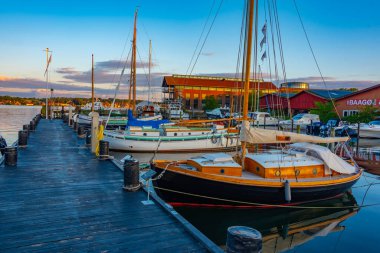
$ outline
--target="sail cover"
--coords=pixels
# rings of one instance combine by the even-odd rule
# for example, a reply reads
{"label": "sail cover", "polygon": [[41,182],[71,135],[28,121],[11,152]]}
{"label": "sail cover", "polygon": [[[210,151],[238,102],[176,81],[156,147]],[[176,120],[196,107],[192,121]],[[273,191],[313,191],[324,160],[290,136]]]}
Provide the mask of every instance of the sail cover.
{"label": "sail cover", "polygon": [[299,142],[318,143],[328,143],[343,142],[347,141],[350,137],[329,137],[325,138],[321,137],[295,133],[277,130],[259,129],[261,128],[251,127],[251,126],[249,121],[243,121],[241,129],[240,136],[241,141],[243,141],[254,144],[291,143]]}
{"label": "sail cover", "polygon": [[141,120],[134,118],[133,114],[131,110],[128,110],[128,115],[127,128],[131,126],[138,127],[150,127],[158,129],[163,124],[167,124],[171,122],[168,120]]}
{"label": "sail cover", "polygon": [[306,152],[306,154],[312,152],[318,156],[325,164],[330,169],[343,174],[351,174],[356,172],[356,168],[350,164],[345,161],[341,158],[332,152],[326,147],[325,147],[318,145],[307,143],[296,143],[290,145],[290,148],[295,150],[297,151]]}

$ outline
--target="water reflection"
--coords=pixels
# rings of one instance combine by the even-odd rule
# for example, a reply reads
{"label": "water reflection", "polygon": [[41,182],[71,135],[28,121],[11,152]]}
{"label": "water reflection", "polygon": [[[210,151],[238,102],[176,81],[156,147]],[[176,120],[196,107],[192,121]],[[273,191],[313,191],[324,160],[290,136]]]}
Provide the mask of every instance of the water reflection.
{"label": "water reflection", "polygon": [[[282,252],[303,244],[319,236],[326,236],[331,233],[344,230],[346,228],[340,224],[347,219],[355,215],[359,210],[356,200],[352,194],[346,192],[342,197],[313,203],[305,206],[316,208],[304,209],[290,209],[284,208],[262,209],[216,209],[179,207],[175,209],[197,228],[218,245],[224,247],[226,239],[226,231],[229,226],[240,225],[252,227],[260,231],[263,236],[263,252]],[[327,207],[336,207],[334,208],[325,208]]]}

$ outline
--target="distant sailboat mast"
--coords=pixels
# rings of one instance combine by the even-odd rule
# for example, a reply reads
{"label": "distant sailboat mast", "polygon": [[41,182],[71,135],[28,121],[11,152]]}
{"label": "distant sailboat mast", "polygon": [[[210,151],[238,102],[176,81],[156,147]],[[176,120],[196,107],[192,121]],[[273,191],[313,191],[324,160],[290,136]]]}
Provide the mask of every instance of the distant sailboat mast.
{"label": "distant sailboat mast", "polygon": [[151,82],[151,61],[152,47],[151,40],[149,40],[149,61],[148,72],[149,70],[148,75],[148,104],[149,106],[150,98]]}
{"label": "distant sailboat mast", "polygon": [[44,74],[46,78],[46,92],[45,113],[45,118],[48,119],[48,102],[49,88],[48,81],[49,83],[48,74],[48,70],[51,60],[51,53],[49,57],[49,53],[53,52],[48,50],[50,49],[48,48],[42,51],[45,51],[46,53],[46,69]]}
{"label": "distant sailboat mast", "polygon": [[132,98],[132,110],[135,111],[136,107],[136,48],[137,30],[136,28],[137,24],[137,20],[138,10],[137,8],[135,12],[134,23],[134,29],[132,45],[132,50],[131,69],[130,79],[129,98],[129,105],[131,108],[131,96]]}
{"label": "distant sailboat mast", "polygon": [[92,53],[92,100],[91,111],[94,112],[94,56]]}
{"label": "distant sailboat mast", "polygon": [[[249,126],[248,115],[248,109],[250,82],[250,72],[251,64],[252,42],[252,30],[253,26],[254,10],[254,0],[250,0],[248,8],[249,8],[249,13],[247,30],[246,47],[247,48],[245,60],[245,65],[244,63],[245,68],[244,73],[245,73],[244,88],[244,94],[243,115],[243,124],[248,124]],[[246,141],[242,142],[242,162],[244,165],[244,160],[246,153]]]}

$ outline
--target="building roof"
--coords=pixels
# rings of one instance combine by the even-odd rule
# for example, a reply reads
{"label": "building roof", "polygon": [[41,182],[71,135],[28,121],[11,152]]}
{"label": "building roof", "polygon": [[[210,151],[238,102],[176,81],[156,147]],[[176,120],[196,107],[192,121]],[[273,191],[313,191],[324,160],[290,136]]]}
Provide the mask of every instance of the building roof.
{"label": "building roof", "polygon": [[280,93],[266,94],[263,96],[261,97],[270,96],[277,96],[283,98],[288,98],[288,97],[290,98],[296,95],[297,94],[299,93],[291,92],[287,93],[289,94],[281,92]]}
{"label": "building roof", "polygon": [[[199,76],[173,75],[171,76],[164,76],[162,87],[175,86],[197,86],[202,87],[206,86],[209,87],[232,88],[244,88],[244,83],[241,79],[222,77]],[[255,88],[258,82],[260,83],[260,89],[267,90],[271,89],[272,90],[277,90],[277,88],[272,82],[268,82],[261,80],[250,80],[250,89]]]}
{"label": "building roof", "polygon": [[357,95],[363,93],[374,90],[375,89],[380,88],[380,84],[379,84],[372,86],[355,92],[350,93],[352,94],[348,94],[344,96],[343,96],[336,100],[346,99],[344,98],[346,98]]}
{"label": "building roof", "polygon": [[350,94],[352,93],[352,91],[342,90],[331,90],[315,89],[311,89],[309,90],[305,90],[298,93],[293,96],[294,97],[298,96],[302,94],[307,93],[318,97],[326,100],[335,99],[337,99]]}
{"label": "building roof", "polygon": [[305,92],[308,92],[323,98],[328,99],[332,98],[333,99],[337,99],[350,94],[354,92],[346,90],[331,90],[315,89],[311,89],[309,90],[305,90]]}

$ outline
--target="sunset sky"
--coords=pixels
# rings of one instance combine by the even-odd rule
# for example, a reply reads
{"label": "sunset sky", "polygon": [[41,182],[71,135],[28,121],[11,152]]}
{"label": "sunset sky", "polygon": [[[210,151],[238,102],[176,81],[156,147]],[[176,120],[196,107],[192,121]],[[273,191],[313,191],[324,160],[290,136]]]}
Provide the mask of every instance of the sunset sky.
{"label": "sunset sky", "polygon": [[[168,74],[186,74],[191,59],[207,17],[211,13],[209,24],[221,7],[192,74],[198,74],[235,76],[236,70],[241,24],[244,0],[194,0],[190,1],[158,0],[90,1],[56,0],[52,1],[40,0],[17,0],[9,1],[1,0],[0,25],[2,33],[0,44],[0,95],[10,95],[28,97],[45,97],[44,71],[46,66],[46,56],[43,50],[48,46],[53,53],[50,69],[50,85],[55,91],[55,96],[89,96],[91,79],[91,53],[95,55],[96,69],[95,79],[97,96],[112,96],[116,84],[120,77],[121,67],[129,52],[135,7],[139,6],[138,29],[138,93],[140,98],[146,97],[148,45],[151,38],[153,46],[153,61],[152,76],[155,98],[159,99],[162,76]],[[373,0],[352,1],[308,0],[297,0],[298,7],[323,74],[327,79],[328,88],[353,87],[361,88],[380,83],[380,49],[380,20],[378,13],[380,2]],[[280,23],[287,79],[310,82],[314,88],[323,88],[294,6],[293,0],[279,0],[277,4]],[[259,4],[259,30],[264,23],[264,4],[272,0],[261,0]],[[125,98],[128,79],[127,75],[121,80],[124,84],[120,96]],[[268,64],[263,62],[263,72],[269,72]]]}

